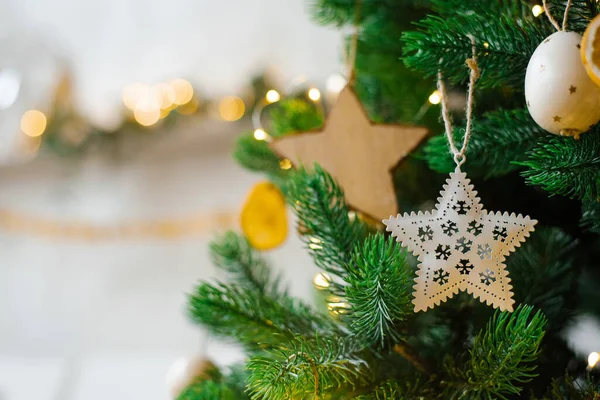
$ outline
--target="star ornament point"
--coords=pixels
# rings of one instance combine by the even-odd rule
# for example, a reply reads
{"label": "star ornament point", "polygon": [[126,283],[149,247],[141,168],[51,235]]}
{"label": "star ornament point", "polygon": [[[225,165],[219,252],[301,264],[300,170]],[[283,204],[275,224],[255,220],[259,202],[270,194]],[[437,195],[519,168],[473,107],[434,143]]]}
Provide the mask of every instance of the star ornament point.
{"label": "star ornament point", "polygon": [[427,310],[454,296],[460,291],[465,291],[484,302],[502,310],[513,311],[514,302],[512,288],[504,262],[506,257],[524,242],[534,228],[537,221],[521,215],[485,211],[476,192],[464,173],[457,167],[444,186],[435,208],[432,212],[411,213],[388,218],[382,222],[402,246],[413,252],[420,262],[415,280],[413,301],[415,312]]}
{"label": "star ornament point", "polygon": [[277,154],[291,160],[296,166],[303,164],[310,167],[316,162],[333,176],[344,190],[346,200],[351,207],[379,220],[398,212],[392,173],[404,157],[418,146],[428,134],[428,129],[418,126],[391,124],[378,124],[371,121],[352,88],[347,85],[340,93],[337,100],[329,114],[323,128],[319,131],[295,133],[274,139],[270,145]]}

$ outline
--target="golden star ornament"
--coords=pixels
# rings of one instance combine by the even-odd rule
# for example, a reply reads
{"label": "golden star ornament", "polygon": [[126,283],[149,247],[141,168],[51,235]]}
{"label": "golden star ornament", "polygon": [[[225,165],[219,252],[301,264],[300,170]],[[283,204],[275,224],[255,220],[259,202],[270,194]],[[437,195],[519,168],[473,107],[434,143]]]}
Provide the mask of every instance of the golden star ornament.
{"label": "golden star ornament", "polygon": [[393,171],[404,158],[421,143],[428,133],[426,128],[417,126],[394,124],[376,124],[371,121],[352,88],[347,85],[341,92],[326,121],[322,130],[290,134],[274,140],[270,147],[281,156],[290,159],[296,166],[301,164],[308,166],[318,163],[334,177],[343,189],[348,203],[353,209],[360,211],[375,219],[381,220],[397,213],[398,209],[393,182]]}

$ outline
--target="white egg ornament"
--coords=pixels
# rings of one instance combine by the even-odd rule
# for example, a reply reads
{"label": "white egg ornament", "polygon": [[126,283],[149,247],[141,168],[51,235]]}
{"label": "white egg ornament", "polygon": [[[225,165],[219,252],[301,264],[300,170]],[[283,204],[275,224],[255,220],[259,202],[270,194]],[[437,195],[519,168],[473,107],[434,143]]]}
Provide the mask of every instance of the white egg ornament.
{"label": "white egg ornament", "polygon": [[587,131],[600,120],[600,88],[589,77],[581,61],[580,52],[581,35],[574,32],[559,31],[549,36],[537,47],[530,60],[527,68],[525,80],[525,95],[528,109],[532,117],[539,126],[554,134],[578,138],[580,134]]}

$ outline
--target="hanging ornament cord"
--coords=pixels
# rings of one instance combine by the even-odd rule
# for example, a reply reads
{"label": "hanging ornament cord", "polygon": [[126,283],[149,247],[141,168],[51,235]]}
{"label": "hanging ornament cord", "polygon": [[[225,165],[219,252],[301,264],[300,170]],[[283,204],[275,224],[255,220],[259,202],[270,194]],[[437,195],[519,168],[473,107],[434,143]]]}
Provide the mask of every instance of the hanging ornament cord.
{"label": "hanging ornament cord", "polygon": [[438,79],[437,86],[441,98],[442,118],[444,122],[446,134],[455,163],[460,167],[466,160],[466,150],[471,136],[474,86],[480,75],[480,71],[477,64],[476,55],[476,50],[474,37],[470,36],[472,46],[472,58],[467,59],[466,62],[470,70],[467,98],[466,111],[466,127],[462,145],[459,150],[455,143],[453,133],[453,128],[448,110],[446,89],[444,84],[442,72],[438,70]]}
{"label": "hanging ornament cord", "polygon": [[354,23],[354,27],[352,35],[350,41],[348,50],[343,52],[344,60],[346,67],[346,71],[348,79],[348,84],[353,84],[355,80],[356,76],[355,65],[357,53],[360,19],[362,0],[357,0],[355,8]]}
{"label": "hanging ornament cord", "polygon": [[568,14],[571,6],[572,0],[568,0],[565,9],[562,23],[562,27],[560,26],[556,20],[552,15],[549,10],[549,8],[547,4],[547,0],[543,0],[543,5],[544,11],[547,17],[550,22],[555,28],[558,31],[566,31],[567,22],[568,18]]}

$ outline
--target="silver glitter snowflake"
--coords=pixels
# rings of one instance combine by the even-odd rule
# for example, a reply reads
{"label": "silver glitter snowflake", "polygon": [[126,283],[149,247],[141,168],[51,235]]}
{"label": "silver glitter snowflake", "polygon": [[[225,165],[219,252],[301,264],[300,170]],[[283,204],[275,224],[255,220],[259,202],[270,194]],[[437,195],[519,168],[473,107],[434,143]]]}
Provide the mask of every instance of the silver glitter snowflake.
{"label": "silver glitter snowflake", "polygon": [[417,256],[420,263],[416,279],[414,304],[416,311],[426,310],[453,296],[461,290],[466,291],[481,300],[502,310],[513,310],[512,288],[504,262],[505,258],[529,236],[537,222],[526,216],[504,213],[495,213],[484,210],[477,195],[465,174],[458,168],[450,175],[433,212],[404,214],[382,221],[395,238]]}

